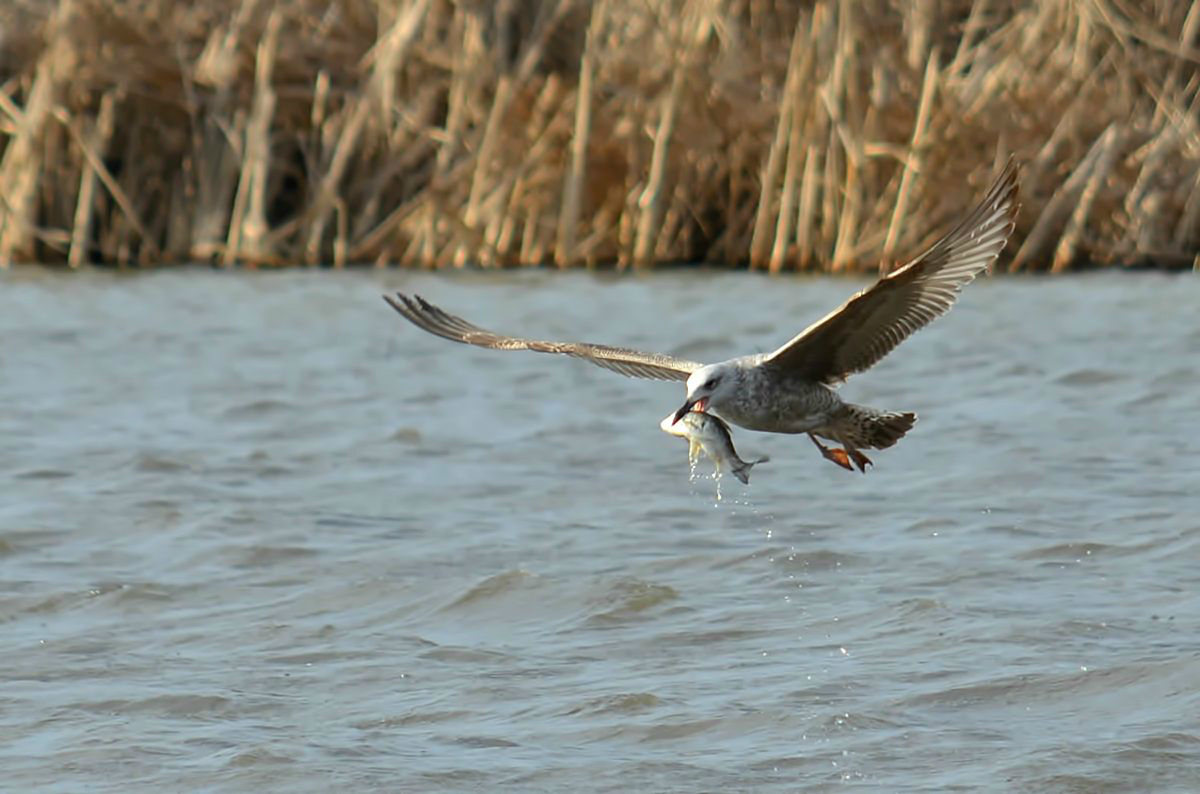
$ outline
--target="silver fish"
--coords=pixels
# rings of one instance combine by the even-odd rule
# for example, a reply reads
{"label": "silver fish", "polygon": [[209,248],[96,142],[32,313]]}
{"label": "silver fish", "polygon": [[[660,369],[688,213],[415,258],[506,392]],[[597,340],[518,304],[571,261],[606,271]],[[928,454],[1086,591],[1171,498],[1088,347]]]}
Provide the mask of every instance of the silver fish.
{"label": "silver fish", "polygon": [[729,470],[743,484],[749,484],[749,471],[752,466],[770,460],[765,456],[750,462],[743,461],[735,451],[729,426],[717,416],[703,412],[691,411],[676,420],[676,414],[672,413],[662,420],[659,427],[666,433],[687,439],[689,443],[689,460],[694,467],[702,450],[714,463],[718,472]]}

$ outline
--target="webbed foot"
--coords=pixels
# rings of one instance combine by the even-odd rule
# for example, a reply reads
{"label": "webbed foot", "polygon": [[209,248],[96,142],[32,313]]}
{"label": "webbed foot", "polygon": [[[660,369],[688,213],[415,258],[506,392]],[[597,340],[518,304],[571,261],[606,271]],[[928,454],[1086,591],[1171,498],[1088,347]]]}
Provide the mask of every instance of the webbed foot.
{"label": "webbed foot", "polygon": [[872,466],[873,462],[865,455],[857,450],[853,449],[846,450],[853,463],[857,466],[859,471],[865,474],[867,466]]}
{"label": "webbed foot", "polygon": [[850,471],[855,470],[851,464],[850,457],[846,450],[840,448],[832,449],[823,445],[813,434],[809,433],[808,436],[817,447],[823,456],[837,465]]}

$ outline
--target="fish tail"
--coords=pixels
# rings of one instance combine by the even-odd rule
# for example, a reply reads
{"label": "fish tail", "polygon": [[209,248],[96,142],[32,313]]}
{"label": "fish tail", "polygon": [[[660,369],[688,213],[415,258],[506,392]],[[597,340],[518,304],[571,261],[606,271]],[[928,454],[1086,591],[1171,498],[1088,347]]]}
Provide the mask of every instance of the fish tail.
{"label": "fish tail", "polygon": [[769,456],[763,456],[751,462],[741,461],[732,467],[732,472],[737,479],[744,484],[749,484],[749,473],[751,468],[757,464],[769,461]]}

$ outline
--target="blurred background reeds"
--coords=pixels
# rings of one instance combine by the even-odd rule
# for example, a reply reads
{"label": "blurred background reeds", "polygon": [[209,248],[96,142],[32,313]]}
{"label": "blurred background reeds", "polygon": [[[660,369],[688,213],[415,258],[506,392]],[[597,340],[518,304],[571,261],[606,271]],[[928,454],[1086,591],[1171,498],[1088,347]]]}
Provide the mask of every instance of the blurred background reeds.
{"label": "blurred background reeds", "polygon": [[1200,244],[1200,4],[1172,0],[444,0],[58,0],[9,0],[0,6],[0,261],[152,265],[199,261],[224,265],[371,264],[429,267],[537,265],[642,267],[675,262],[710,262],[770,270],[874,271],[912,254],[977,196],[1011,152],[1022,163],[1022,213],[1002,268],[1057,271],[1081,265],[1193,267]]}

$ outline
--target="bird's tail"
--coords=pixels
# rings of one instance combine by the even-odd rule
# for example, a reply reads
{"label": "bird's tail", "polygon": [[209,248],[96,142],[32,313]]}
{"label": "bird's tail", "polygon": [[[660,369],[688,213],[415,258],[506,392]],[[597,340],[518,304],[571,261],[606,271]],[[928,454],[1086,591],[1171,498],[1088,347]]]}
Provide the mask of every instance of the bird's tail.
{"label": "bird's tail", "polygon": [[912,412],[889,412],[846,402],[837,412],[830,423],[831,435],[849,448],[867,448],[884,449],[892,446],[912,428],[918,417]]}

